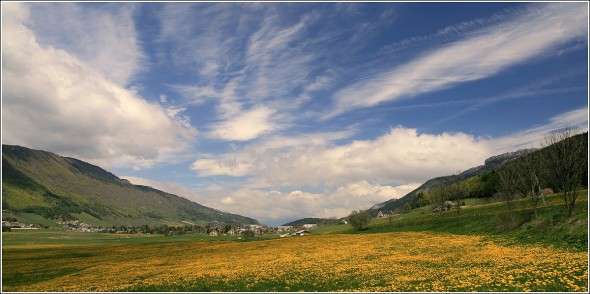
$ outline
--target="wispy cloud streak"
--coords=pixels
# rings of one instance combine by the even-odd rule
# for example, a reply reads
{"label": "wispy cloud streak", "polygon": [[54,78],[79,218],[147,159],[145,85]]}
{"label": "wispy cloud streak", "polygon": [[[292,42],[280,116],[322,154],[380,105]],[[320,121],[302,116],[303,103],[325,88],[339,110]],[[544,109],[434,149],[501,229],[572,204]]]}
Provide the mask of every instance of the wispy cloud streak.
{"label": "wispy cloud streak", "polygon": [[147,64],[146,56],[143,52],[137,37],[133,16],[136,11],[136,5],[131,3],[121,5],[109,3],[92,6],[81,5],[77,3],[37,3],[31,6],[31,25],[41,45],[62,49],[74,54],[110,81],[122,86],[127,86],[133,83],[135,77],[146,70]]}
{"label": "wispy cloud streak", "polygon": [[330,118],[356,108],[370,107],[381,103],[415,96],[420,94],[444,89],[458,84],[481,79],[492,76],[511,66],[541,55],[549,50],[574,39],[586,37],[588,17],[587,5],[583,3],[576,5],[557,3],[533,5],[513,20],[500,23],[490,28],[482,29],[465,39],[428,53],[407,63],[394,68],[390,74],[375,77],[357,82],[336,92],[333,96],[334,106],[332,111],[325,115],[324,119]]}

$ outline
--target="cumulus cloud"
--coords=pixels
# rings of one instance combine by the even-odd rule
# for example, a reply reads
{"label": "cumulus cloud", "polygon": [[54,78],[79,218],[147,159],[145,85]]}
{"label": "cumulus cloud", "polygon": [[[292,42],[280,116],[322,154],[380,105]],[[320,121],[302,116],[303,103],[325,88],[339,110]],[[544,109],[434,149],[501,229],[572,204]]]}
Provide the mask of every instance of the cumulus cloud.
{"label": "cumulus cloud", "polygon": [[298,190],[283,192],[275,190],[267,191],[257,189],[243,188],[233,191],[215,188],[204,192],[210,205],[220,210],[249,216],[257,219],[266,224],[277,225],[303,217],[320,217],[325,218],[346,216],[353,210],[366,209],[377,203],[383,202],[395,198],[400,198],[417,188],[420,184],[414,183],[398,186],[393,186],[373,184],[367,181],[353,182],[332,190],[327,190],[320,193],[311,193]]}
{"label": "cumulus cloud", "polygon": [[104,77],[101,72],[93,69],[86,62],[70,52],[47,45],[40,45],[36,36],[28,27],[30,14],[27,4],[19,3],[4,3],[2,11],[2,57],[3,63],[2,76],[3,118],[2,131],[4,143],[29,146],[83,159],[101,165],[133,165],[137,168],[149,167],[156,163],[171,159],[174,154],[186,150],[191,144],[198,131],[190,125],[190,121],[178,111],[169,112],[158,104],[146,102],[134,90],[126,89]]}
{"label": "cumulus cloud", "polygon": [[586,4],[571,5],[571,3],[551,3],[532,6],[513,20],[503,22],[489,28],[481,29],[464,39],[428,53],[411,61],[391,69],[387,73],[359,81],[338,91],[333,95],[334,109],[322,118],[327,119],[353,109],[374,106],[381,103],[410,97],[451,87],[457,84],[482,79],[494,75],[511,66],[543,55],[548,50],[576,39],[587,38],[588,8]]}
{"label": "cumulus cloud", "polygon": [[[461,133],[419,134],[415,128],[394,127],[386,134],[373,140],[359,140],[343,145],[335,145],[330,141],[308,141],[304,145],[305,139],[301,138],[275,145],[279,148],[272,148],[270,143],[278,140],[269,140],[248,146],[231,153],[212,158],[197,160],[192,167],[202,175],[249,175],[255,178],[258,183],[265,182],[274,187],[291,186],[329,186],[334,187],[348,183],[371,179],[381,183],[389,182],[406,183],[421,181],[439,175],[449,174],[481,164],[488,156],[492,155],[488,141]],[[342,137],[334,136],[334,140]]]}
{"label": "cumulus cloud", "polygon": [[499,137],[476,137],[463,133],[443,133],[437,134],[419,133],[416,129],[399,126],[391,129],[388,133],[371,140],[357,140],[343,144],[334,144],[339,140],[351,137],[355,132],[326,133],[304,136],[288,137],[275,136],[243,146],[225,154],[217,155],[208,155],[193,162],[192,169],[198,171],[200,176],[218,176],[222,175],[249,178],[253,187],[335,187],[369,179],[378,183],[395,183],[400,184],[422,182],[437,176],[453,174],[482,164],[488,157],[521,148],[537,147],[545,135],[553,130],[570,126],[576,126],[583,130],[587,130],[588,108],[580,108],[549,118],[547,123]]}
{"label": "cumulus cloud", "polygon": [[254,139],[277,128],[272,122],[271,118],[274,112],[273,110],[267,107],[261,106],[250,110],[241,112],[217,124],[213,125],[213,129],[210,134],[211,137],[230,141],[245,141]]}
{"label": "cumulus cloud", "polygon": [[223,159],[200,159],[194,162],[191,167],[194,170],[198,170],[200,175],[203,176],[228,175],[229,176],[239,177],[249,175],[253,171],[253,167],[249,163],[245,162],[239,162],[234,158],[227,158]]}
{"label": "cumulus cloud", "polygon": [[[354,135],[354,130],[331,133],[321,133],[289,137],[273,136],[242,147],[234,145],[231,152],[220,156],[210,155],[193,163],[192,169],[197,170],[201,176],[215,176],[220,175],[250,178],[250,184],[234,190],[226,186],[210,186],[199,191],[200,203],[220,210],[253,217],[267,224],[276,225],[304,217],[344,217],[353,210],[364,209],[391,199],[402,197],[415,189],[428,179],[439,176],[452,174],[481,164],[490,156],[519,148],[534,147],[542,140],[543,136],[552,130],[573,125],[583,129],[587,122],[588,109],[580,108],[549,118],[546,124],[497,138],[478,138],[462,133],[420,134],[414,128],[394,127],[387,133],[373,140],[361,140],[339,145],[335,143]],[[193,192],[188,193],[177,187],[151,184],[173,194],[176,188],[179,195],[188,195],[196,199]],[[310,186],[318,187],[311,193]]]}
{"label": "cumulus cloud", "polygon": [[[210,154],[202,154],[200,159],[196,160],[191,167],[194,170],[198,171],[200,176],[209,176],[224,175],[238,177],[247,176],[251,176],[260,172],[261,166],[255,163],[263,161],[275,155],[279,155],[294,149],[312,148],[322,146],[329,146],[335,141],[349,137],[355,133],[352,129],[339,132],[324,132],[312,134],[302,134],[294,136],[271,136],[260,139],[255,143],[251,143],[241,147],[237,145],[232,145],[233,152],[224,155]],[[266,179],[258,179],[257,187],[268,186]],[[251,182],[249,186],[253,185]]]}

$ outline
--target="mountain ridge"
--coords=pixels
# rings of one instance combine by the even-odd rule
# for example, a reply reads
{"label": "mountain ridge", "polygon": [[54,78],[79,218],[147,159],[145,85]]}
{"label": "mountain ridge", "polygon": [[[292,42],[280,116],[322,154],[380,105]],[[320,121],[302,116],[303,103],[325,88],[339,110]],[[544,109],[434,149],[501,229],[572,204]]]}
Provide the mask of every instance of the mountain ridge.
{"label": "mountain ridge", "polygon": [[411,201],[412,196],[421,192],[427,192],[436,187],[443,185],[447,185],[477,175],[490,172],[508,162],[530,153],[537,151],[539,148],[526,148],[489,157],[485,160],[483,165],[470,168],[457,175],[440,176],[428,180],[417,188],[405,195],[399,198],[396,198],[380,203],[374,205],[370,208],[368,210],[371,215],[377,215],[378,210],[392,211],[402,206],[407,202]]}
{"label": "mountain ridge", "polygon": [[119,225],[166,224],[180,224],[184,221],[206,223],[214,221],[226,223],[260,224],[257,220],[207,207],[182,197],[147,186],[135,185],[99,167],[75,158],[61,156],[54,153],[20,146],[2,144],[2,200],[3,208],[14,212],[34,213],[50,219],[64,219],[73,218],[85,213],[101,221]]}

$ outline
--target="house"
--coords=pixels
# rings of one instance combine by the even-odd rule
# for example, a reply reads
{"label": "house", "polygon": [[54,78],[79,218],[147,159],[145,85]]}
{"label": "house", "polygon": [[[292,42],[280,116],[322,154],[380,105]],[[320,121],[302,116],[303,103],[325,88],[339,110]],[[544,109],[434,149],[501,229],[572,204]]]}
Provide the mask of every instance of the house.
{"label": "house", "polygon": [[444,206],[439,206],[434,208],[433,211],[434,212],[448,211],[452,209],[454,206],[453,202],[449,201],[445,201],[443,205]]}
{"label": "house", "polygon": [[212,236],[217,236],[219,235],[219,231],[215,230],[212,231],[208,233],[210,234],[207,235]]}
{"label": "house", "polygon": [[300,230],[295,232],[289,235],[293,236],[302,236],[311,235],[311,233],[309,231],[305,230]]}
{"label": "house", "polygon": [[294,227],[290,226],[278,226],[277,229],[279,231],[288,231],[292,229]]}
{"label": "house", "polygon": [[383,211],[379,211],[377,215],[377,218],[386,218],[394,215],[394,213],[392,211],[388,211],[384,212]]}
{"label": "house", "polygon": [[307,229],[312,228],[317,226],[317,224],[304,224],[302,227]]}
{"label": "house", "polygon": [[443,208],[443,209],[448,210],[452,210],[450,209],[454,207],[454,206],[453,202],[449,201],[445,201]]}

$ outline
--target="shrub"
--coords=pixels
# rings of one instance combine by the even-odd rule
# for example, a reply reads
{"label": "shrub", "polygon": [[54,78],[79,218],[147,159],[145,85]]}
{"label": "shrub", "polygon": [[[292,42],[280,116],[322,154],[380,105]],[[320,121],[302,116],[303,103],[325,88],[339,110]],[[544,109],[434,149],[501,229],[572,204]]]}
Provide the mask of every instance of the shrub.
{"label": "shrub", "polygon": [[370,216],[367,210],[362,210],[364,211],[352,211],[348,218],[349,223],[357,230],[361,231],[367,228],[370,218]]}

